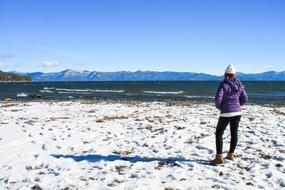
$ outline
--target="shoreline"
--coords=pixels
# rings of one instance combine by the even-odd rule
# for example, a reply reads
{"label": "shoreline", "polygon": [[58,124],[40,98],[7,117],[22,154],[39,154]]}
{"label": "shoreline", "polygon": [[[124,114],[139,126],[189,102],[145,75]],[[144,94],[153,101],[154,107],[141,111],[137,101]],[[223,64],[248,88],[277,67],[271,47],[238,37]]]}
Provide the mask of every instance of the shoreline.
{"label": "shoreline", "polygon": [[0,81],[0,83],[19,83],[23,82],[28,83],[33,82],[35,81]]}
{"label": "shoreline", "polygon": [[[202,100],[198,99],[198,100],[194,99],[190,100],[185,100],[163,99],[132,99],[108,98],[86,99],[64,99],[60,100],[54,99],[43,99],[31,98],[29,99],[18,99],[0,100],[0,103],[21,103],[38,102],[42,102],[40,103],[47,102],[57,103],[60,102],[80,102],[86,104],[86,103],[91,104],[101,103],[112,104],[128,104],[133,105],[141,103],[164,103],[168,106],[190,106],[194,104],[202,105],[206,105],[204,104],[215,106],[214,100]],[[246,104],[246,105],[253,106],[258,106],[269,107],[274,108],[285,107],[285,102],[273,103],[264,103],[260,104],[260,103],[251,102]]]}

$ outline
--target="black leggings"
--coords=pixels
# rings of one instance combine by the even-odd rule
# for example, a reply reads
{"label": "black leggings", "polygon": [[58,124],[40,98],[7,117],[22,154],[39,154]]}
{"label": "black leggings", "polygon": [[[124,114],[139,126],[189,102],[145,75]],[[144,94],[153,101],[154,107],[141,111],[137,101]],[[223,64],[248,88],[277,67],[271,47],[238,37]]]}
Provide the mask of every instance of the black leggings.
{"label": "black leggings", "polygon": [[240,114],[239,116],[227,117],[220,117],[217,125],[216,132],[216,150],[217,154],[222,154],[223,146],[223,134],[228,124],[230,123],[231,140],[230,145],[230,149],[229,151],[230,153],[234,153],[237,143],[238,139],[238,128],[241,117]]}

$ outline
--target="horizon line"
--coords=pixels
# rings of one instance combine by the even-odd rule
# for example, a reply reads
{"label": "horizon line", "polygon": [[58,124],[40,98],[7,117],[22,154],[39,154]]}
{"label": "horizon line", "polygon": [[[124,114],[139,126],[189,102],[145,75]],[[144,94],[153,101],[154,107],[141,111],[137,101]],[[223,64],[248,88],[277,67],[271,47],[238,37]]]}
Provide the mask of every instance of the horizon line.
{"label": "horizon line", "polygon": [[[4,72],[17,73],[52,73],[57,73],[66,71],[71,70],[69,71],[80,72],[103,72],[101,73],[107,72],[111,73],[122,72],[128,72],[132,73],[139,72],[158,72],[162,73],[165,72],[182,73],[188,73],[205,74],[215,76],[223,76],[223,74],[212,74],[200,72],[190,71],[177,71],[163,70],[165,71],[157,70],[137,70],[133,71],[127,70],[109,71],[104,71],[90,70],[82,69],[84,70],[67,69],[63,69],[65,70],[51,72],[35,71],[26,72],[12,71],[6,71],[0,70],[0,71]],[[285,72],[285,70],[283,71],[268,70],[268,71],[253,73],[237,72],[237,74],[258,74],[270,72],[280,73]]]}

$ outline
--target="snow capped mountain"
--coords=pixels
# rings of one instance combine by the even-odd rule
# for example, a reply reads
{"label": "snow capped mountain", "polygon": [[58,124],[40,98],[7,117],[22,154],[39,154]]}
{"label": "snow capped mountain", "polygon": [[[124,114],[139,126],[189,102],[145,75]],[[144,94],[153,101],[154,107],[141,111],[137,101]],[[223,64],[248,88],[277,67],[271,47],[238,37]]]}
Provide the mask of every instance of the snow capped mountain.
{"label": "snow capped mountain", "polygon": [[285,80],[285,71],[281,72],[272,71],[268,71],[268,72],[259,73],[255,74],[250,74],[238,73],[239,78],[242,80]]}
{"label": "snow capped mountain", "polygon": [[70,80],[75,81],[76,79],[76,81],[80,80],[78,81],[85,80],[87,78],[90,73],[89,71],[77,71],[69,69],[67,70],[63,70],[65,71],[60,72],[56,75],[56,79],[61,80]]}
{"label": "snow capped mountain", "polygon": [[[88,70],[77,71],[70,69],[59,72],[53,73],[31,72],[33,73],[21,73],[27,76],[31,76],[34,81],[134,81],[167,80],[194,81],[221,80],[224,76],[217,76],[203,73],[185,72],[175,72],[167,71],[163,72],[153,71],[140,71],[140,70],[133,72],[128,71],[108,72],[86,71]],[[266,80],[285,80],[285,71],[281,72],[270,71],[266,72],[253,74],[237,73],[239,80],[259,80],[257,81]]]}

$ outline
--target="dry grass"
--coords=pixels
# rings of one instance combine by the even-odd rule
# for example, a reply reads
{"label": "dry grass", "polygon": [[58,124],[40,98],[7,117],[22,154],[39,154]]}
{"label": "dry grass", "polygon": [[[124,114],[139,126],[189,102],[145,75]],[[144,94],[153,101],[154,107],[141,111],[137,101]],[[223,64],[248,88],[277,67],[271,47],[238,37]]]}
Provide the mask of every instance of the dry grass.
{"label": "dry grass", "polygon": [[129,119],[129,117],[127,116],[122,116],[124,115],[118,116],[120,115],[116,115],[114,116],[105,116],[102,118],[96,120],[97,123],[102,123],[108,121],[114,120]]}

